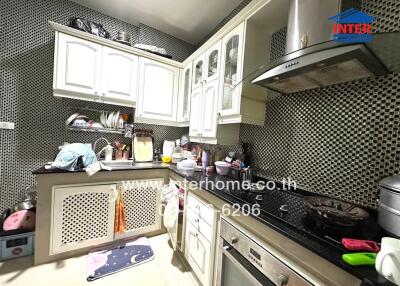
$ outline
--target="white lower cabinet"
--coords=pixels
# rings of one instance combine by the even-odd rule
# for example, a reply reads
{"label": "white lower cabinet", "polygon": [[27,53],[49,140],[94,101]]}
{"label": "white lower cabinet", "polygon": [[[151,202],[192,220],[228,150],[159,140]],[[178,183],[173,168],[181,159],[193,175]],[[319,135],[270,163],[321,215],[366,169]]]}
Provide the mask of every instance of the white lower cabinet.
{"label": "white lower cabinet", "polygon": [[216,242],[216,217],[214,207],[209,206],[200,199],[189,192],[185,210],[186,214],[185,241],[185,257],[190,266],[200,282],[205,286],[212,285],[213,277],[214,261]]}
{"label": "white lower cabinet", "polygon": [[[161,229],[161,213],[160,209],[161,201],[161,190],[164,184],[164,178],[157,178],[153,179],[148,179],[125,181],[121,183],[78,185],[54,186],[52,192],[52,203],[51,214],[52,220],[50,229],[50,255],[76,250],[87,247],[96,246],[122,238],[133,237],[147,233],[153,232]],[[124,186],[122,195],[126,213],[126,220],[127,228],[125,232],[120,234],[114,234],[115,205],[118,194],[118,188],[121,184]]]}
{"label": "white lower cabinet", "polygon": [[139,86],[138,105],[135,116],[136,122],[160,124],[165,125],[176,125],[177,115],[178,84],[179,78],[179,69],[150,59],[140,58],[139,79]]}
{"label": "white lower cabinet", "polygon": [[161,229],[161,214],[160,210],[161,200],[161,189],[164,183],[163,177],[158,179],[136,180],[124,182],[125,186],[126,186],[122,196],[126,212],[126,217],[127,227],[126,232],[120,234],[116,234],[114,238],[121,238],[134,236],[159,230]]}
{"label": "white lower cabinet", "polygon": [[189,222],[186,229],[186,248],[187,252],[186,257],[189,264],[199,280],[201,281],[203,285],[209,285],[208,283],[210,276],[210,264],[211,246],[209,241]]}
{"label": "white lower cabinet", "polygon": [[50,254],[55,254],[74,250],[113,241],[114,237],[114,220],[116,192],[117,184],[105,184],[103,185],[58,186],[53,187],[52,196],[53,201],[52,208],[51,239]]}

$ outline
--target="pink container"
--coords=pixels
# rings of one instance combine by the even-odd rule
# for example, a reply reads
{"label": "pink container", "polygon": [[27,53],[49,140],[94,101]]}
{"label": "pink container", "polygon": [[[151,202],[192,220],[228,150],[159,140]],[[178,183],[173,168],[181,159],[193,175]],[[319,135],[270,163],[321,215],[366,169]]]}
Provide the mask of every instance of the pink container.
{"label": "pink container", "polygon": [[14,213],[13,213],[4,221],[3,228],[5,231],[18,229],[33,230],[35,227],[35,214],[33,211],[27,210],[21,210]]}

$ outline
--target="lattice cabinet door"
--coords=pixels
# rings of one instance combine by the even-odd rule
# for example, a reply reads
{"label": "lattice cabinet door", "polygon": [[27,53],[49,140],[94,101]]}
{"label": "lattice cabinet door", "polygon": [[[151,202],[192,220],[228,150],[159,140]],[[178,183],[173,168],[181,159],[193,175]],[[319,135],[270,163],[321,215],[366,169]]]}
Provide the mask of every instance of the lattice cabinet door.
{"label": "lattice cabinet door", "polygon": [[104,185],[54,186],[52,197],[53,201],[52,210],[51,241],[50,254],[54,254],[69,251],[113,241],[114,235],[114,221],[116,193],[117,184],[102,184]]}
{"label": "lattice cabinet door", "polygon": [[123,200],[125,205],[127,225],[127,231],[122,234],[116,234],[116,238],[126,237],[139,235],[159,230],[161,229],[161,219],[162,215],[161,208],[161,190],[164,185],[164,178],[158,178],[156,179],[136,180],[124,182]]}

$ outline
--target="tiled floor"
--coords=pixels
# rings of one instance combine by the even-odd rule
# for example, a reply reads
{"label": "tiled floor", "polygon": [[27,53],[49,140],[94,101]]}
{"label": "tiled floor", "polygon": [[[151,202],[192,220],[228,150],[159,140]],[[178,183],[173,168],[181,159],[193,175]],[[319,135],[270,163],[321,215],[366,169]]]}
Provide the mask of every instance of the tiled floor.
{"label": "tiled floor", "polygon": [[72,258],[52,263],[37,266],[33,266],[33,261],[32,257],[21,258],[0,263],[0,285],[5,286],[25,286],[29,285],[52,286],[77,286],[81,285],[100,286],[104,285],[111,286],[132,286],[136,285],[153,286],[198,286],[191,274],[182,262],[181,258],[174,253],[168,241],[168,236],[164,234],[155,237],[149,238],[149,242],[155,253],[155,259],[151,261],[91,282],[86,282],[86,256]]}

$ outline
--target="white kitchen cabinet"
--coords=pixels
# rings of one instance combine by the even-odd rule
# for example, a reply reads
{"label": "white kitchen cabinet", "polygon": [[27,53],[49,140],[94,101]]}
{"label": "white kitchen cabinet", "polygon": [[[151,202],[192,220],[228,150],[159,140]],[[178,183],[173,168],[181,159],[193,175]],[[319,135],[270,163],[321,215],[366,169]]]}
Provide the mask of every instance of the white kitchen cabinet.
{"label": "white kitchen cabinet", "polygon": [[200,87],[198,88],[193,90],[191,94],[191,101],[190,99],[191,105],[189,133],[190,138],[191,137],[196,136],[194,137],[201,136],[201,135],[203,124],[202,120],[203,116],[202,110],[203,104],[203,89],[204,88]]}
{"label": "white kitchen cabinet", "polygon": [[205,69],[203,79],[204,77],[205,83],[218,79],[220,76],[221,54],[221,41],[219,41],[205,51]]}
{"label": "white kitchen cabinet", "polygon": [[198,88],[202,86],[204,82],[205,66],[205,54],[203,54],[201,55],[193,61],[193,76],[192,89],[194,89]]}
{"label": "white kitchen cabinet", "polygon": [[196,142],[203,142],[216,139],[217,133],[217,120],[219,80],[218,81],[220,67],[221,49],[221,42],[219,41],[200,56],[193,61],[193,88],[191,98],[191,108],[189,135]]}
{"label": "white kitchen cabinet", "polygon": [[185,67],[182,71],[180,78],[180,86],[178,102],[177,121],[181,123],[185,126],[189,126],[190,114],[190,100],[192,88],[192,62],[191,62],[185,66]]}
{"label": "white kitchen cabinet", "polygon": [[60,186],[54,186],[52,192],[51,225],[50,250],[51,255],[109,242],[113,241],[114,237],[114,221],[116,193],[116,184],[101,184],[97,185],[82,185]]}
{"label": "white kitchen cabinet", "polygon": [[218,92],[218,88],[219,84],[218,79],[210,82],[205,83],[203,87],[202,110],[202,124],[201,135],[202,137],[215,138],[217,134],[216,135],[217,129],[217,114]]}
{"label": "white kitchen cabinet", "polygon": [[236,124],[222,125],[218,126],[218,114],[217,116],[218,99],[219,81],[217,79],[206,83],[204,85],[192,91],[191,100],[191,109],[190,118],[189,135],[192,142],[195,142],[211,144],[224,144],[229,145],[238,143],[240,125]]}
{"label": "white kitchen cabinet", "polygon": [[165,125],[175,125],[177,118],[177,104],[178,92],[179,70],[178,68],[145,58],[140,58],[138,106],[136,112],[136,122],[160,124]]}
{"label": "white kitchen cabinet", "polygon": [[126,181],[124,183],[125,189],[123,190],[122,195],[126,213],[126,219],[127,227],[125,233],[115,234],[116,239],[136,236],[147,233],[157,231],[161,229],[161,215],[160,211],[161,199],[161,190],[164,184],[164,178],[156,178],[154,179]]}
{"label": "white kitchen cabinet", "polygon": [[240,115],[240,107],[241,87],[240,83],[242,79],[243,50],[244,32],[244,23],[242,23],[226,35],[224,37],[222,41],[222,52],[223,56],[222,60],[221,81],[221,86],[219,108],[220,117],[235,115]]}
{"label": "white kitchen cabinet", "polygon": [[55,59],[54,89],[56,94],[60,93],[68,97],[74,97],[93,100],[99,96],[100,96],[101,82],[102,46],[96,43],[61,33],[59,33],[56,44]]}
{"label": "white kitchen cabinet", "polygon": [[190,120],[189,137],[201,137],[214,138],[216,137],[217,123],[217,115],[218,93],[218,80],[214,80],[192,91],[191,104],[191,113]]}
{"label": "white kitchen cabinet", "polygon": [[186,258],[193,271],[197,277],[202,283],[203,286],[209,285],[210,275],[210,264],[211,246],[209,241],[189,222],[186,227],[186,246],[187,254]]}
{"label": "white kitchen cabinet", "polygon": [[[214,261],[216,242],[216,225],[217,227],[215,211],[212,206],[207,206],[207,204],[190,192],[187,197],[187,204],[185,210],[186,214],[185,243],[185,257],[193,271],[203,286],[207,286],[212,285],[213,277]],[[207,221],[202,218],[202,212],[206,219]]]}
{"label": "white kitchen cabinet", "polygon": [[137,83],[138,77],[138,57],[134,55],[108,47],[103,47],[102,70],[102,89],[101,100],[106,103],[109,102],[114,103],[119,102],[122,104],[134,107],[136,101],[138,89]]}

